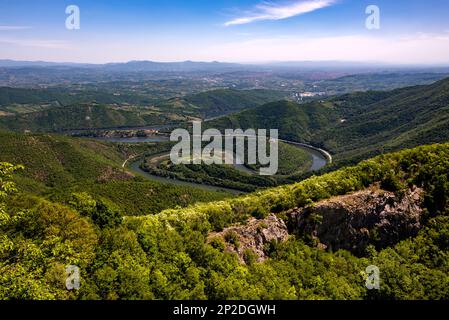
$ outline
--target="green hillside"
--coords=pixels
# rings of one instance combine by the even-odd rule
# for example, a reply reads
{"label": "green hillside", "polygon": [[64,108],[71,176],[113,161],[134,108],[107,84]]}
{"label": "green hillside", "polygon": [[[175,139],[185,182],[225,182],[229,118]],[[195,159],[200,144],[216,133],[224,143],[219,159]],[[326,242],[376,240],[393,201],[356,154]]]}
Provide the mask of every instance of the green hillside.
{"label": "green hillside", "polygon": [[154,175],[193,183],[210,185],[229,188],[246,192],[253,192],[259,189],[280,185],[297,181],[296,176],[301,175],[309,171],[312,165],[312,156],[304,150],[294,146],[284,143],[280,143],[278,147],[278,170],[275,176],[261,176],[258,174],[261,167],[260,163],[253,165],[247,163],[244,165],[254,171],[243,172],[230,165],[183,164],[175,165],[168,158],[163,158],[158,161],[153,160],[154,156],[151,154],[141,166],[143,170]]}
{"label": "green hillside", "polygon": [[338,118],[336,111],[332,108],[318,102],[314,102],[305,104],[298,104],[294,102],[286,101],[280,101],[271,103],[262,106],[208,122],[206,126],[216,128],[235,128],[274,129],[279,129],[280,136],[284,139],[302,142],[310,141],[314,135],[316,131],[321,131],[330,125],[336,122]]}
{"label": "green hillside", "polygon": [[40,105],[55,104],[61,106],[66,106],[76,104],[90,103],[105,104],[118,104],[122,103],[135,104],[149,104],[153,102],[149,97],[140,94],[122,93],[118,95],[114,93],[113,88],[109,91],[104,90],[92,89],[78,90],[73,88],[71,89],[61,87],[33,89],[25,88],[0,87],[0,110],[6,110],[15,111],[15,108],[8,108],[12,105]]}
{"label": "green hillside", "polygon": [[[294,185],[275,188],[242,197],[180,209],[167,210],[157,215],[119,219],[105,213],[112,211],[85,195],[77,195],[65,206],[34,197],[11,194],[11,185],[2,193],[1,228],[3,235],[1,242],[0,298],[21,299],[283,299],[448,299],[449,214],[449,144],[422,147],[380,157],[328,174],[303,181]],[[224,248],[242,246],[236,233],[227,232],[222,240],[216,233],[232,225],[243,227],[250,223],[247,219],[253,215],[259,220],[258,233],[275,226],[269,224],[278,218],[288,221],[288,212],[292,209],[317,204],[322,200],[375,186],[388,189],[397,203],[418,186],[423,190],[422,214],[419,222],[420,228],[410,237],[403,230],[390,240],[390,244],[377,246],[378,230],[369,228],[366,250],[357,255],[344,249],[336,252],[318,247],[315,239],[293,232],[284,240],[267,242],[264,248],[266,261],[256,262],[254,253],[250,248],[244,252],[244,262]],[[80,290],[71,292],[64,289],[65,274],[64,267],[73,263],[80,267],[83,275]],[[381,269],[380,290],[369,291],[365,285],[365,269],[371,264]],[[0,167],[0,177],[3,182],[9,181],[9,174],[13,168],[2,163]],[[321,216],[311,216],[309,223],[319,225]],[[334,222],[333,228],[345,227],[338,222]],[[266,219],[268,212],[276,215]]]}
{"label": "green hillside", "polygon": [[377,154],[425,144],[445,142],[449,140],[449,78],[430,85],[410,87],[386,92],[370,92],[349,94],[332,98],[324,101],[299,104],[292,102],[282,101],[268,104],[212,121],[207,126],[222,128],[266,128],[279,129],[280,136],[285,139],[309,143],[329,150],[335,157],[337,163],[353,163]]}
{"label": "green hillside", "polygon": [[393,89],[417,85],[428,85],[440,80],[448,76],[448,73],[429,73],[423,72],[413,73],[402,72],[404,73],[385,72],[381,73],[372,73],[349,75],[337,78],[337,79],[324,80],[315,82],[314,85],[319,87],[321,92],[322,91],[337,95],[351,92],[381,90],[391,91]]}
{"label": "green hillside", "polygon": [[18,88],[0,87],[0,108],[12,104],[42,104],[49,103],[61,100],[65,97],[64,93],[57,93],[59,92],[43,89],[26,89]]}
{"label": "green hillside", "polygon": [[127,105],[134,102],[138,104],[135,97],[116,96],[102,92],[85,92],[81,95],[55,89],[28,89],[0,88],[0,129],[22,132],[28,130],[34,132],[55,132],[73,129],[94,129],[135,126],[156,125],[174,122],[187,121],[189,117],[212,117],[227,114],[285,98],[288,93],[266,90],[216,90],[188,96],[181,98],[174,98],[160,103],[156,106],[150,107],[143,106],[137,107],[116,107],[125,100]]}
{"label": "green hillside", "polygon": [[28,130],[34,132],[55,132],[73,129],[95,129],[121,127],[136,126],[141,126],[171,122],[170,115],[164,115],[157,113],[123,110],[106,106],[98,105],[73,105],[75,106],[56,107],[40,111],[9,116],[0,117],[0,128],[21,132]]}
{"label": "green hillside", "polygon": [[[239,196],[176,185],[146,181],[122,168],[122,163],[132,155],[162,152],[164,146],[153,144],[121,145],[49,134],[25,134],[0,132],[0,299],[168,299],[172,300],[191,299],[231,300],[236,299],[381,299],[402,300],[449,299],[449,135],[449,78],[430,85],[405,88],[386,92],[355,93],[303,104],[286,101],[273,102],[208,122],[209,127],[279,129],[281,138],[308,143],[329,150],[340,169],[291,184]],[[70,106],[0,117],[0,127],[17,130],[50,131],[68,128],[133,125],[150,121],[147,114],[99,106]],[[76,265],[82,270],[81,290],[69,291],[65,289],[66,265]],[[226,113],[231,107],[208,95],[200,99],[203,107],[190,102],[186,110],[218,110]],[[366,285],[367,267],[373,265],[381,269],[380,290],[367,290]],[[285,150],[286,162],[282,169],[287,174],[296,173],[297,155]],[[203,173],[193,166],[197,178]],[[215,175],[224,177],[223,171],[216,171]],[[443,144],[423,145],[435,142],[447,142]],[[360,159],[368,159],[350,167]]]}
{"label": "green hillside", "polygon": [[337,154],[337,158],[344,159],[359,159],[368,157],[380,152],[387,152],[404,148],[425,144],[444,142],[449,140],[449,78],[430,85],[406,88],[393,91],[387,94],[375,93],[342,96],[331,100],[334,106],[346,121],[333,127],[328,130],[315,135],[314,140],[320,142]]}
{"label": "green hillside", "polygon": [[160,105],[161,107],[177,109],[182,112],[188,112],[195,113],[206,118],[214,117],[240,111],[244,109],[253,108],[270,102],[284,99],[288,97],[288,93],[279,91],[269,90],[245,90],[219,89],[205,92],[180,98],[173,98]]}
{"label": "green hillside", "polygon": [[210,91],[186,97],[185,100],[190,103],[199,107],[201,113],[203,113],[205,117],[212,117],[227,114],[245,109],[257,107],[266,103],[280,100],[287,97],[289,93],[271,90],[240,90],[225,89],[219,90]]}
{"label": "green hillside", "polygon": [[168,185],[143,180],[130,174],[122,169],[122,164],[129,155],[121,151],[114,145],[91,140],[78,139],[54,135],[27,135],[12,133],[0,132],[0,162],[6,162],[24,165],[25,169],[16,176],[17,182],[21,189],[31,193],[64,202],[70,198],[71,193],[80,192],[87,192],[96,198],[103,198],[113,202],[124,212],[131,214],[156,213],[166,208],[187,205],[196,201],[206,201],[224,198],[227,194],[206,191],[194,188]]}

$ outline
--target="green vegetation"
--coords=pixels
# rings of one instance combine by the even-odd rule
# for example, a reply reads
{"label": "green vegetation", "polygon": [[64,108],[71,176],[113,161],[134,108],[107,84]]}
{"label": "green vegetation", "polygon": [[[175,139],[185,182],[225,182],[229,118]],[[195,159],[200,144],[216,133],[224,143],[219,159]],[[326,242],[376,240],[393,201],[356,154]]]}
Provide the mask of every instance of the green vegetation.
{"label": "green vegetation", "polygon": [[326,149],[332,153],[337,166],[352,164],[364,159],[380,154],[427,144],[444,142],[448,140],[449,134],[449,78],[430,85],[411,87],[385,92],[369,92],[349,94],[332,98],[327,100],[300,104],[285,101],[272,103],[212,121],[208,126],[219,128],[255,128],[278,129],[281,137],[284,139],[308,143]]}
{"label": "green vegetation", "polygon": [[[278,149],[279,160],[278,167],[277,179],[280,183],[282,178],[288,178],[292,175],[305,173],[309,171],[312,165],[312,158],[309,152],[303,149],[293,145],[284,142],[280,142]],[[247,163],[245,158],[246,166],[254,170],[258,170],[261,166],[259,163],[255,165],[251,165]],[[267,150],[269,150],[269,145],[267,140]],[[281,176],[287,176],[285,177],[279,177]]]}
{"label": "green vegetation", "polygon": [[[169,115],[162,115],[159,113],[142,110],[138,111],[124,110],[107,106],[97,105],[74,105],[76,106],[56,107],[29,113],[0,117],[0,128],[16,131],[23,132],[27,130],[33,132],[57,132],[66,130],[85,129],[93,129],[141,126],[156,124],[171,123],[175,120]],[[180,118],[177,121],[186,119]]]}
{"label": "green vegetation", "polygon": [[200,184],[204,184],[234,189],[246,192],[251,192],[261,188],[273,187],[277,185],[294,181],[291,176],[303,174],[310,169],[312,162],[310,154],[304,150],[294,146],[284,143],[279,143],[279,166],[278,175],[269,177],[257,175],[260,165],[244,165],[254,171],[237,169],[232,165],[196,165],[192,164],[188,165],[173,165],[167,156],[160,159],[155,158],[151,153],[141,167],[145,171],[151,174],[163,177]]}
{"label": "green vegetation", "polygon": [[0,87],[0,106],[3,107],[14,104],[47,104],[57,102],[62,99],[63,95],[54,91],[45,90],[39,89],[24,89],[18,88]]}
{"label": "green vegetation", "polygon": [[259,106],[267,102],[280,100],[288,96],[286,92],[267,90],[236,90],[224,89],[189,95],[182,98],[177,97],[160,101],[149,101],[145,98],[128,94],[123,95],[110,93],[103,91],[76,91],[58,88],[48,89],[22,89],[5,87],[0,89],[0,128],[13,131],[52,132],[79,129],[94,129],[124,127],[132,127],[184,122],[192,118],[217,116],[227,114],[244,109]]}
{"label": "green vegetation", "polygon": [[230,188],[247,192],[251,192],[264,187],[271,187],[276,185],[274,178],[268,178],[239,171],[231,165],[183,165],[185,164],[175,165],[168,161],[158,162],[157,166],[147,164],[143,166],[143,170],[155,175],[194,183],[211,185],[221,187]]}
{"label": "green vegetation", "polygon": [[322,144],[336,154],[336,159],[343,162],[356,161],[381,153],[393,151],[425,144],[444,142],[448,140],[449,134],[449,78],[428,86],[422,86],[400,89],[385,93],[370,92],[363,94],[355,94],[337,97],[332,100],[334,107],[346,121],[316,135],[314,139],[318,144]]}
{"label": "green vegetation", "polygon": [[[0,299],[374,299],[449,299],[449,144],[435,144],[390,153],[386,152],[434,142],[447,142],[449,135],[449,78],[435,84],[380,92],[355,93],[300,105],[289,101],[273,102],[214,121],[207,125],[222,128],[280,129],[281,138],[307,143],[330,150],[335,156],[335,166],[340,167],[374,155],[379,156],[344,168],[288,185],[270,187],[304,175],[303,170],[309,159],[292,146],[281,147],[281,173],[287,176],[265,180],[258,176],[246,176],[229,167],[207,166],[171,166],[165,161],[152,168],[182,179],[248,188],[260,185],[271,188],[236,197],[225,193],[151,182],[135,176],[122,167],[124,162],[140,155],[166,152],[170,144],[113,144],[48,134],[22,134],[0,131]],[[413,237],[392,236],[387,246],[378,246],[376,229],[370,230],[366,245],[361,252],[326,249],[316,246],[319,240],[292,231],[285,242],[270,241],[263,248],[268,260],[258,263],[254,251],[244,249],[242,263],[236,255],[226,250],[228,244],[237,250],[245,245],[237,233],[226,230],[224,241],[211,237],[231,226],[244,225],[250,219],[265,219],[270,213],[288,222],[288,211],[375,186],[392,192],[399,200],[409,188],[419,187],[424,191],[420,231]],[[0,117],[0,126],[16,130],[51,131],[66,128],[124,125],[160,120],[157,115],[164,107],[142,111],[129,106],[125,109],[109,106],[64,106],[60,97],[41,97],[38,90],[24,100],[20,91],[6,90],[1,111],[15,114]],[[244,99],[245,93],[222,90],[191,98],[176,102],[183,114],[211,114],[231,111],[232,94],[243,101],[237,108],[250,107],[252,98]],[[66,265],[77,265],[81,271],[81,289],[77,291],[66,290]],[[375,264],[381,271],[380,291],[365,288],[365,268]],[[311,215],[311,223],[322,223],[321,215]],[[259,103],[271,96],[270,92],[260,92]]]}
{"label": "green vegetation", "polygon": [[[3,193],[4,209],[9,218],[1,225],[0,260],[0,298],[17,299],[449,299],[449,293],[449,240],[449,144],[421,147],[375,158],[350,167],[292,185],[275,188],[237,198],[178,209],[165,210],[159,214],[139,217],[127,217],[120,221],[111,216],[111,221],[98,220],[104,210],[88,196],[78,193],[65,206],[32,196],[12,195],[11,170],[0,170],[1,185],[8,184],[7,191]],[[400,181],[402,186],[416,185],[424,187],[426,216],[422,222],[425,226],[415,238],[406,239],[386,248],[376,250],[372,245],[363,256],[357,257],[346,251],[330,252],[306,245],[303,239],[291,235],[288,241],[267,246],[268,261],[256,264],[250,254],[244,254],[249,264],[240,264],[235,255],[223,251],[223,244],[216,241],[208,244],[206,240],[210,233],[239,222],[244,223],[259,207],[283,217],[285,211],[337,195],[341,195],[392,179]],[[64,288],[65,280],[64,266],[74,264],[80,267],[82,275],[80,291],[69,291]],[[372,263],[382,270],[380,291],[366,290],[364,269]],[[230,233],[226,238],[236,246],[240,245],[236,237]],[[1,168],[12,168],[4,163]]]}
{"label": "green vegetation", "polygon": [[242,90],[223,89],[217,90],[209,91],[185,97],[184,100],[188,103],[198,108],[198,112],[205,117],[210,117],[219,116],[243,110],[244,109],[252,108],[274,101],[278,101],[288,97],[288,93],[286,92],[270,90]]}
{"label": "green vegetation", "polygon": [[341,77],[336,79],[318,81],[314,83],[314,87],[309,89],[316,90],[317,86],[319,91],[326,92],[330,95],[344,94],[352,92],[371,91],[375,90],[378,91],[383,90],[388,91],[403,87],[418,85],[428,85],[436,81],[438,81],[448,76],[446,73],[429,73],[421,72],[419,73],[374,73],[350,75]]}
{"label": "green vegetation", "polygon": [[300,142],[306,142],[310,141],[316,132],[323,130],[333,123],[337,121],[337,115],[334,109],[318,102],[313,102],[301,105],[294,102],[286,101],[280,101],[267,104],[256,108],[243,111],[242,112],[208,122],[207,126],[213,128],[218,128],[223,129],[227,128],[260,129],[278,129],[281,138],[288,140]]}
{"label": "green vegetation", "polygon": [[206,191],[194,188],[167,185],[149,181],[133,176],[122,168],[122,164],[128,157],[165,148],[163,145],[115,145],[92,140],[78,139],[61,136],[44,134],[40,135],[28,135],[0,132],[1,161],[25,165],[25,169],[17,175],[15,179],[21,190],[30,193],[63,203],[69,203],[72,193],[86,192],[97,201],[106,201],[115,203],[119,211],[128,215],[134,215],[157,213],[164,209],[188,205],[196,201],[207,201],[221,199],[228,195],[223,193]]}
{"label": "green vegetation", "polygon": [[98,104],[116,105],[121,104],[138,104],[143,105],[153,103],[154,100],[143,94],[138,94],[130,92],[126,92],[118,94],[114,94],[114,84],[109,85],[113,88],[105,89],[99,89],[92,85],[87,88],[81,87],[67,88],[55,87],[43,89],[37,89],[0,87],[0,110],[7,110],[14,113],[23,113],[13,106],[29,105],[33,105],[37,106],[42,105],[67,106],[77,104],[83,104],[87,103]]}

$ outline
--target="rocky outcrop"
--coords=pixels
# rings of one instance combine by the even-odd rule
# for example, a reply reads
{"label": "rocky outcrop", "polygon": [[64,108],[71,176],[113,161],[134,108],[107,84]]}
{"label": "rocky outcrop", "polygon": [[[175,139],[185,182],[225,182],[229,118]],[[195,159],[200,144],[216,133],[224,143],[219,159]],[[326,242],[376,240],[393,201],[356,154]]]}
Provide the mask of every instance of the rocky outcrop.
{"label": "rocky outcrop", "polygon": [[376,186],[374,186],[365,190],[342,196],[334,197],[303,208],[294,209],[286,213],[283,220],[273,214],[262,220],[252,218],[244,225],[230,227],[221,232],[210,234],[208,238],[209,244],[219,239],[224,250],[237,254],[241,263],[246,263],[248,251],[253,252],[256,262],[262,262],[267,259],[267,245],[273,242],[282,242],[288,239],[289,234],[295,234],[310,244],[317,246],[323,249],[333,250],[346,249],[357,255],[363,255],[367,246],[373,244],[379,249],[395,244],[404,239],[415,236],[422,227],[421,223],[423,211],[423,189],[415,187],[404,192],[396,193],[383,190]]}
{"label": "rocky outcrop", "polygon": [[345,249],[357,254],[363,253],[367,245],[372,244],[379,248],[394,244],[408,237],[416,235],[421,226],[420,222],[422,213],[423,190],[415,187],[400,195],[373,187],[366,190],[347,195],[329,199],[304,208],[295,209],[287,213],[289,230],[315,243],[316,245],[334,250]]}
{"label": "rocky outcrop", "polygon": [[220,239],[224,241],[226,251],[236,253],[241,263],[245,263],[245,256],[249,250],[253,252],[256,262],[262,262],[267,259],[266,250],[266,246],[272,242],[281,242],[287,240],[288,236],[289,236],[287,227],[284,221],[272,214],[267,217],[267,218],[260,220],[253,218],[251,219],[244,225],[227,228],[223,232],[209,234],[208,242],[210,242],[214,239]]}

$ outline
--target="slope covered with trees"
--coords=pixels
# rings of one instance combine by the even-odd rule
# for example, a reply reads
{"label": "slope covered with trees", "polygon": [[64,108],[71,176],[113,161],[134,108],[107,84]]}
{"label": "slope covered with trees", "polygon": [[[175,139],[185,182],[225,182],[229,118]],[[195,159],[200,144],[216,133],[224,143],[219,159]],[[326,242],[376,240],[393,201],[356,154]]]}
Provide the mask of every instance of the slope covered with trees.
{"label": "slope covered with trees", "polygon": [[404,88],[386,92],[368,92],[349,94],[328,99],[305,104],[283,101],[272,103],[212,121],[208,126],[222,128],[257,128],[278,129],[282,138],[296,141],[309,143],[329,150],[334,156],[337,163],[354,163],[360,160],[382,153],[425,144],[445,142],[449,140],[449,79],[445,79],[430,85]]}
{"label": "slope covered with trees", "polygon": [[34,132],[51,132],[75,129],[93,129],[155,125],[186,121],[193,117],[215,117],[262,105],[268,102],[275,101],[288,97],[288,93],[274,90],[234,90],[228,89],[216,90],[159,101],[155,103],[129,95],[116,95],[101,91],[93,91],[74,92],[57,88],[49,89],[22,89],[5,87],[0,89],[0,128],[22,132],[26,130]]}
{"label": "slope covered with trees", "polygon": [[29,113],[0,117],[0,128],[20,132],[28,131],[35,132],[56,132],[68,130],[131,127],[168,123],[173,122],[169,115],[162,115],[158,113],[145,112],[145,109],[140,112],[127,110],[100,105],[72,105],[74,106],[55,107]]}
{"label": "slope covered with trees", "polygon": [[200,113],[207,117],[219,116],[243,110],[244,109],[253,108],[273,101],[277,101],[288,97],[288,93],[279,91],[269,90],[241,90],[224,89],[220,90],[214,90],[188,96],[184,99],[189,103],[198,107]]}
{"label": "slope covered with trees", "polygon": [[155,213],[166,208],[188,205],[196,201],[207,201],[221,199],[227,196],[225,193],[206,191],[195,188],[168,185],[144,180],[125,171],[122,167],[122,163],[130,156],[160,148],[156,145],[139,146],[135,151],[132,147],[110,144],[96,141],[44,134],[40,135],[27,135],[4,132],[0,132],[0,161],[24,165],[25,169],[15,176],[16,181],[21,189],[30,193],[63,202],[69,201],[72,193],[86,192],[96,199],[103,199],[113,203],[121,211],[129,215]]}
{"label": "slope covered with trees", "polygon": [[[14,186],[11,182],[11,165],[2,164],[0,170],[2,213],[0,251],[0,297],[13,299],[290,299],[448,299],[449,214],[449,144],[421,147],[378,157],[338,171],[303,181],[294,185],[280,187],[237,198],[179,209],[170,209],[155,215],[103,221],[104,207],[85,195],[75,195],[66,206],[23,194],[12,194]],[[422,227],[414,237],[399,238],[388,247],[368,246],[363,253],[356,255],[343,249],[336,252],[323,250],[298,234],[291,234],[286,241],[268,243],[265,250],[269,260],[257,264],[247,251],[245,263],[241,263],[236,255],[225,250],[225,244],[219,240],[209,241],[211,233],[236,224],[246,224],[249,217],[263,219],[269,212],[284,220],[289,210],[372,186],[377,184],[394,192],[399,200],[406,190],[413,186],[424,189]],[[80,291],[66,291],[64,266],[74,264],[80,267],[82,276]],[[366,269],[370,265],[376,265],[381,270],[380,289],[370,291],[365,287]],[[226,239],[235,247],[239,245],[235,237],[229,235]],[[313,217],[318,223],[320,217]]]}
{"label": "slope covered with trees", "polygon": [[321,131],[337,121],[338,117],[337,112],[331,107],[321,103],[315,102],[304,104],[299,104],[289,101],[280,101],[271,103],[252,109],[247,110],[208,122],[206,125],[212,128],[233,128],[274,129],[278,129],[281,138],[300,142],[306,142],[311,140],[316,131]]}
{"label": "slope covered with trees", "polygon": [[338,97],[331,101],[345,122],[334,126],[314,137],[315,141],[323,143],[327,147],[334,151],[338,158],[359,160],[378,153],[396,150],[424,144],[444,142],[449,140],[449,78],[427,86],[421,86],[399,89],[385,94],[377,93],[356,94]]}
{"label": "slope covered with trees", "polygon": [[280,143],[278,147],[278,170],[275,176],[261,176],[258,174],[261,167],[260,163],[253,165],[245,163],[245,168],[236,168],[232,165],[181,164],[173,165],[168,156],[164,157],[158,157],[150,154],[141,165],[141,169],[153,175],[194,183],[230,188],[246,192],[252,192],[262,188],[266,188],[297,181],[296,177],[310,171],[312,164],[312,156],[306,151],[297,147],[284,143]]}

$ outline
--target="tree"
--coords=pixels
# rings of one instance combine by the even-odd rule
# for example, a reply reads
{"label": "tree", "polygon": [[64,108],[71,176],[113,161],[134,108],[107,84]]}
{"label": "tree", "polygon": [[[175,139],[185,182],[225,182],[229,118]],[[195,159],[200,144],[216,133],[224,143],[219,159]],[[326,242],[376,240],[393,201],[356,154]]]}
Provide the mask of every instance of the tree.
{"label": "tree", "polygon": [[72,193],[72,198],[68,203],[81,214],[84,216],[90,217],[95,224],[101,228],[112,228],[117,226],[121,224],[122,220],[122,215],[120,211],[115,208],[113,204],[107,201],[102,199],[98,200],[93,199],[89,194],[85,193]]}
{"label": "tree", "polygon": [[9,163],[4,162],[0,162],[0,227],[8,223],[10,217],[6,211],[5,212],[5,207],[3,201],[7,196],[13,192],[17,191],[15,183],[12,180],[12,174],[18,170],[25,168],[20,165],[13,165]]}

